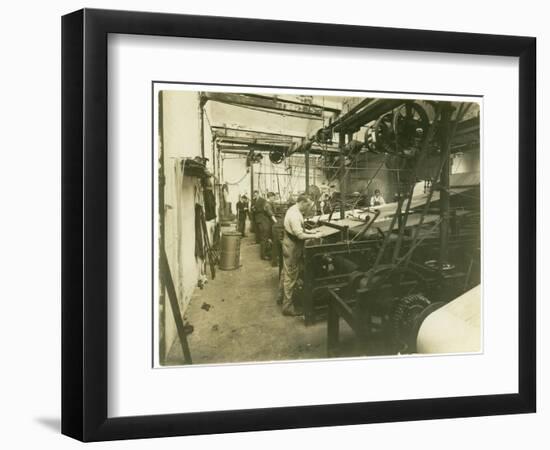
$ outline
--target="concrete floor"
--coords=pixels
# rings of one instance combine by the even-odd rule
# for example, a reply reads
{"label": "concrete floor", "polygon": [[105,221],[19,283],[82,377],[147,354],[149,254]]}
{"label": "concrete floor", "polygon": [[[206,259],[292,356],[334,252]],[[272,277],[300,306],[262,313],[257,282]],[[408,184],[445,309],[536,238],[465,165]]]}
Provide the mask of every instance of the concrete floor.
{"label": "concrete floor", "polygon": [[[241,267],[232,271],[217,270],[215,280],[210,280],[203,289],[196,289],[185,314],[185,321],[193,326],[193,332],[187,336],[194,364],[209,364],[326,358],[326,320],[306,327],[302,317],[288,317],[282,315],[280,306],[276,304],[278,289],[278,268],[272,267],[269,261],[261,260],[259,254],[259,245],[254,242],[254,234],[241,240]],[[352,332],[342,320],[340,327],[341,352],[342,356],[357,356]],[[175,339],[165,362],[169,365],[182,364],[183,360],[179,340]]]}

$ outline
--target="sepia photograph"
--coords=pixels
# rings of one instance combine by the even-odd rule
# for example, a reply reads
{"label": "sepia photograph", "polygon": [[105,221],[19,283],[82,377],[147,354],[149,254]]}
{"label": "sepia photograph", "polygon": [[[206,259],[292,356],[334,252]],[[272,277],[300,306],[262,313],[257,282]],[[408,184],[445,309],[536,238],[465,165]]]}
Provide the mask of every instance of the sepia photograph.
{"label": "sepia photograph", "polygon": [[153,82],[153,209],[152,214],[154,367],[162,367],[357,358],[480,353],[483,349],[482,262],[482,97],[456,95],[345,91]]}

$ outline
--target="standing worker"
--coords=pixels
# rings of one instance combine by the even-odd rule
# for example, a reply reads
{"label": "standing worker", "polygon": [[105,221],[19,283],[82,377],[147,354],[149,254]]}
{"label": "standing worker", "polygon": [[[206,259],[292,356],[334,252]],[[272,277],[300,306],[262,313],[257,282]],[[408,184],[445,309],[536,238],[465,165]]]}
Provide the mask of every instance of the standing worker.
{"label": "standing worker", "polygon": [[255,234],[255,242],[258,243],[260,242],[259,236],[259,232],[256,225],[256,220],[255,216],[256,210],[256,203],[259,196],[259,193],[256,189],[252,194],[252,198],[251,200],[249,214],[251,225],[250,227],[252,232]]}
{"label": "standing worker", "polygon": [[322,215],[326,214],[330,214],[331,210],[330,199],[330,197],[328,193],[323,193],[320,200],[320,214]]}
{"label": "standing worker", "polygon": [[265,207],[265,211],[267,215],[270,218],[269,225],[266,231],[267,233],[265,241],[266,243],[264,253],[264,259],[268,260],[272,260],[273,254],[273,245],[274,241],[273,236],[273,226],[277,221],[275,214],[275,204],[276,194],[272,192],[267,192],[267,201]]}
{"label": "standing worker", "polygon": [[294,305],[293,296],[296,283],[298,279],[302,262],[304,244],[305,240],[313,238],[319,237],[317,232],[304,229],[304,215],[313,207],[314,203],[308,195],[303,194],[297,197],[297,203],[287,210],[284,220],[284,235],[282,247],[283,255],[283,267],[281,275],[280,284],[279,300],[282,304],[282,313],[286,316],[298,316],[304,313]]}
{"label": "standing worker", "polygon": [[249,214],[249,204],[247,196],[244,193],[240,198],[236,205],[237,213],[237,231],[240,232],[243,237],[246,237],[246,219]]}
{"label": "standing worker", "polygon": [[271,229],[272,223],[276,223],[277,221],[274,215],[272,201],[274,197],[274,193],[268,193],[268,201],[259,194],[259,195],[255,203],[255,216],[257,237],[259,235],[260,243],[260,255],[262,259],[270,259],[267,253],[268,241],[271,236]]}

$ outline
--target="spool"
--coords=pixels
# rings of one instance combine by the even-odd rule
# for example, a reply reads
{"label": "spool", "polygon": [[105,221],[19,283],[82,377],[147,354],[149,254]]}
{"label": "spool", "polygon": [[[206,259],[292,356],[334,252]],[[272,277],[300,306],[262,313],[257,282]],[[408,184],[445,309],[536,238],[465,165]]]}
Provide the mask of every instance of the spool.
{"label": "spool", "polygon": [[232,231],[233,232],[223,232],[221,240],[221,251],[219,267],[222,270],[234,270],[240,267],[240,249],[241,233]]}

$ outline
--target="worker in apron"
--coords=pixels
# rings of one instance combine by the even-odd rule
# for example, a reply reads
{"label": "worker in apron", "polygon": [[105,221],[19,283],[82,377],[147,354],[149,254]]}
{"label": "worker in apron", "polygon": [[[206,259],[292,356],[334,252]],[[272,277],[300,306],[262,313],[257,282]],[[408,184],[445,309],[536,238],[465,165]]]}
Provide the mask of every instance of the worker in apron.
{"label": "worker in apron", "polygon": [[382,195],[381,194],[380,190],[376,189],[374,192],[374,194],[371,198],[370,202],[370,206],[373,207],[385,205],[385,201]]}
{"label": "worker in apron", "polygon": [[310,197],[306,195],[300,195],[297,200],[297,203],[288,209],[284,219],[284,236],[282,245],[283,261],[283,266],[280,279],[279,303],[282,303],[282,314],[288,316],[298,316],[304,313],[294,305],[293,299],[295,287],[298,279],[302,263],[303,251],[305,240],[318,237],[320,236],[316,231],[312,231],[304,229],[304,214],[312,208],[314,204]]}

